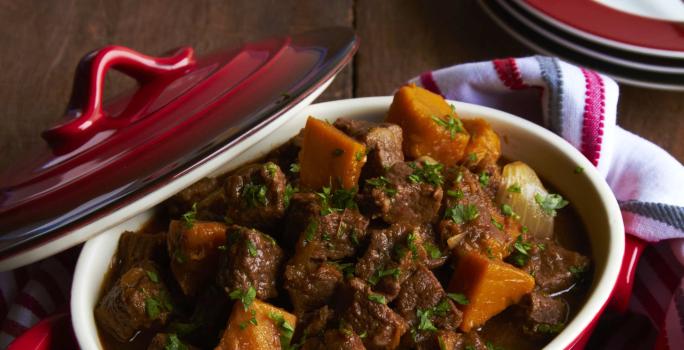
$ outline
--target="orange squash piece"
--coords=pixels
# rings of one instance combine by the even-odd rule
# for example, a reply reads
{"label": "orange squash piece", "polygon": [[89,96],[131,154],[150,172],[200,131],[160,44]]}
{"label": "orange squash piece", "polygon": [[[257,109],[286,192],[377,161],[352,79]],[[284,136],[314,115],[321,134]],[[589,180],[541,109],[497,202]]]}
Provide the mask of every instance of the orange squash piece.
{"label": "orange squash piece", "polygon": [[414,84],[410,84],[400,88],[395,94],[387,116],[386,121],[397,124],[402,127],[404,135],[403,142],[403,149],[407,156],[414,159],[423,156],[429,156],[441,163],[450,166],[460,161],[464,155],[470,137],[467,130],[463,127],[459,118],[442,96],[433,93]]}
{"label": "orange squash piece", "polygon": [[227,225],[219,222],[195,221],[190,224],[179,220],[172,220],[169,226],[167,245],[168,252],[171,259],[171,270],[184,294],[191,296],[196,294],[199,287],[205,284],[208,279],[214,276],[218,267],[219,246],[225,245]]}
{"label": "orange squash piece", "polygon": [[465,157],[466,163],[470,166],[474,166],[480,164],[496,164],[497,161],[501,154],[501,149],[500,140],[498,136],[491,127],[488,122],[481,118],[467,119],[462,120],[464,126],[471,136],[465,151]]}
{"label": "orange squash piece", "polygon": [[366,147],[325,121],[309,117],[303,132],[303,140],[299,155],[300,169],[300,184],[306,188],[316,190],[326,186],[331,186],[335,188],[343,187],[348,189],[357,186],[358,181],[362,168],[366,161]]}
{"label": "orange squash piece", "polygon": [[469,301],[467,305],[458,305],[463,312],[463,320],[459,328],[466,332],[481,326],[492,317],[504,310],[509,306],[518,302],[524,295],[529,293],[533,290],[535,282],[533,277],[520,269],[496,259],[490,259],[475,252],[461,257],[459,261],[449,286],[450,291],[464,294]]}
{"label": "orange squash piece", "polygon": [[236,302],[233,307],[228,323],[221,340],[215,350],[277,350],[286,348],[287,344],[281,344],[281,336],[286,339],[289,331],[293,332],[296,324],[296,316],[284,310],[259,300],[255,299],[246,311],[241,301]]}

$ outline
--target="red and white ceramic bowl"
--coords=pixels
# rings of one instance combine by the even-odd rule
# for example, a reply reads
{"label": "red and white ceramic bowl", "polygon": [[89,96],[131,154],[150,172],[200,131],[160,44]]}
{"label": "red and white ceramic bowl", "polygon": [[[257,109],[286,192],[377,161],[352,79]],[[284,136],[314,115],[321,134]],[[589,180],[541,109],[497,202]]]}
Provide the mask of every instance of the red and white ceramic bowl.
{"label": "red and white ceramic bowl", "polygon": [[[546,349],[579,349],[583,347],[597,319],[608,303],[619,276],[625,248],[625,238],[621,214],[615,197],[602,177],[582,154],[561,138],[549,131],[526,120],[504,112],[481,106],[451,101],[462,118],[481,117],[487,119],[501,137],[503,156],[509,159],[524,161],[534,168],[545,180],[569,199],[583,221],[590,239],[592,255],[595,266],[595,274],[588,298],[579,312],[568,324],[566,328],[547,345]],[[101,349],[93,312],[104,278],[116,249],[119,236],[125,231],[139,229],[152,215],[152,210],[146,210],[129,220],[100,233],[86,243],[79,258],[74,277],[71,299],[71,311],[73,326],[79,345],[85,349]],[[258,158],[298,133],[305,123],[307,116],[311,115],[332,121],[339,117],[345,117],[378,121],[383,119],[392,100],[391,96],[342,100],[311,105],[282,118],[285,122],[278,126],[272,125],[253,134],[242,142],[245,147],[237,147],[216,159],[224,164],[213,175],[233,169],[246,162]],[[160,201],[153,196],[167,196],[182,189],[181,184],[166,189],[160,194],[154,194],[144,200],[155,203]],[[586,170],[580,175],[573,173],[578,165]],[[122,210],[135,210],[130,207]]]}

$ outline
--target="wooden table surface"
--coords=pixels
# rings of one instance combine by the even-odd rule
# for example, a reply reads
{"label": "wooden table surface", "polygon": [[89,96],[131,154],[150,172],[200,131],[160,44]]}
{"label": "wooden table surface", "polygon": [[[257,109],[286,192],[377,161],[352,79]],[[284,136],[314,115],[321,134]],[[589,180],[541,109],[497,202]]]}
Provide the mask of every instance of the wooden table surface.
{"label": "wooden table surface", "polygon": [[[402,82],[426,70],[466,62],[511,56],[526,56],[534,53],[506,33],[484,14],[475,0],[419,1],[345,0],[328,1],[312,0],[177,1],[147,0],[88,1],[84,0],[46,1],[42,0],[2,0],[0,5],[0,99],[2,106],[0,137],[0,169],[11,165],[25,149],[41,142],[39,133],[60,120],[70,93],[74,69],[81,56],[93,49],[109,44],[121,44],[154,56],[180,45],[193,45],[199,54],[244,40],[332,25],[353,26],[362,40],[359,52],[319,100],[389,94]],[[621,85],[618,123],[667,149],[681,162],[684,158],[684,93],[651,90]],[[126,87],[127,81],[120,76],[111,75],[106,86],[107,94]]]}

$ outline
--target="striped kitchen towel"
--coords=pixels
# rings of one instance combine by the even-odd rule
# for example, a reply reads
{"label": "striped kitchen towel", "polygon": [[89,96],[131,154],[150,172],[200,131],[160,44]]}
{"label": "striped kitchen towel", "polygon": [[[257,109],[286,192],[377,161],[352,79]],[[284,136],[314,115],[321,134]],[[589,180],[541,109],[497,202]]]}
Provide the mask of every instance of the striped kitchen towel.
{"label": "striped kitchen towel", "polygon": [[[649,242],[660,242],[646,249],[637,269],[633,295],[630,301],[631,316],[604,317],[589,345],[594,348],[631,349],[639,348],[684,349],[684,205],[684,169],[678,161],[658,146],[616,125],[616,110],[619,92],[617,84],[610,78],[593,71],[567,63],[552,57],[535,56],[516,59],[512,58],[457,65],[424,73],[411,81],[447,98],[496,108],[533,120],[558,134],[582,152],[601,172],[614,192],[622,210],[626,233]],[[648,317],[652,332],[647,331],[641,315]]]}

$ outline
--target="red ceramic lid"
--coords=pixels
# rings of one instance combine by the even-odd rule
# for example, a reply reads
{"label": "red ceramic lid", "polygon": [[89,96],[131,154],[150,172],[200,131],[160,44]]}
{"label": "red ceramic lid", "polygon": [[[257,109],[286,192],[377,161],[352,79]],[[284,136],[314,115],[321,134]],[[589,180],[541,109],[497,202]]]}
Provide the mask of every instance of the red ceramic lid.
{"label": "red ceramic lid", "polygon": [[[94,216],[103,216],[119,207],[132,197],[140,197],[197,164],[203,162],[254,129],[262,127],[299,103],[322,84],[330,80],[350,59],[357,47],[358,41],[351,29],[332,28],[298,35],[270,39],[220,51],[197,58],[191,48],[183,48],[165,57],[150,57],[123,47],[109,46],[86,55],[78,66],[65,122],[42,133],[46,146],[24,158],[25,162],[10,166],[0,177],[0,264],[18,254],[25,254],[46,244],[53,244]],[[115,69],[137,80],[138,89],[102,103],[103,83],[108,69]]]}

